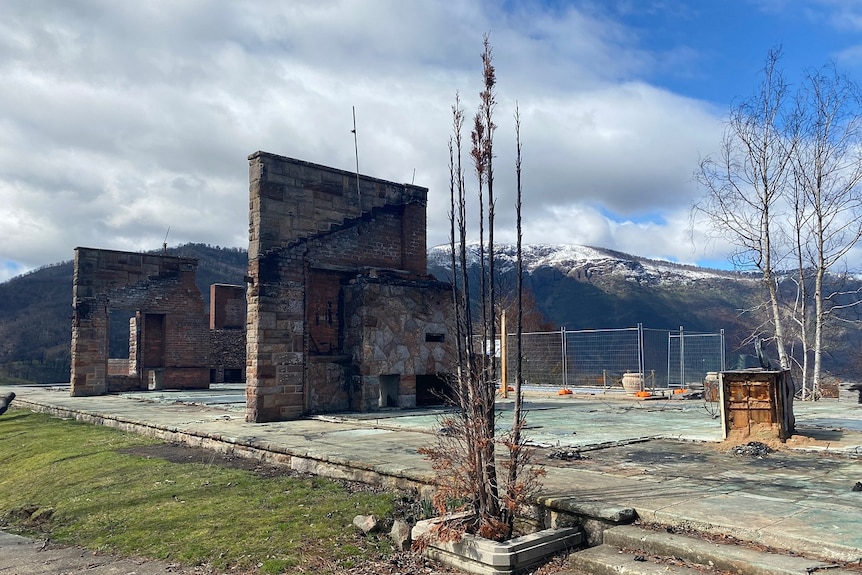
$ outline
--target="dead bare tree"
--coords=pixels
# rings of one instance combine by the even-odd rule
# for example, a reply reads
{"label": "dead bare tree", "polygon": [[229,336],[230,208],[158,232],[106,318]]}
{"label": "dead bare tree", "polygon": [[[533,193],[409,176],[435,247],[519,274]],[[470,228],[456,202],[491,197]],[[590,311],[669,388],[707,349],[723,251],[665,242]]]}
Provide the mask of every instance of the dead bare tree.
{"label": "dead bare tree", "polygon": [[[455,103],[452,108],[453,117],[452,134],[449,141],[450,204],[449,216],[450,224],[450,241],[453,294],[453,305],[456,325],[460,326],[462,321],[461,315],[463,307],[459,301],[467,285],[466,277],[462,280],[456,276],[458,256],[456,252],[456,239],[462,248],[465,246],[465,235],[456,236],[456,216],[458,220],[458,230],[467,233],[460,218],[464,216],[464,176],[461,164],[462,152],[461,132],[463,128],[463,111],[460,105],[460,96],[456,92]],[[456,340],[457,366],[465,365],[465,343],[459,336]]]}
{"label": "dead bare tree", "polygon": [[[431,461],[441,481],[433,501],[438,512],[445,513],[453,504],[469,513],[459,518],[439,524],[433,533],[437,538],[452,540],[467,532],[497,540],[511,538],[515,515],[537,490],[542,470],[530,467],[530,453],[522,437],[524,422],[518,370],[514,426],[504,438],[496,437],[496,392],[497,382],[495,362],[496,318],[496,281],[494,267],[494,217],[493,135],[496,127],[493,121],[496,79],[490,43],[486,34],[483,44],[483,89],[471,134],[471,154],[477,181],[479,201],[479,255],[481,272],[477,295],[471,292],[468,279],[466,187],[461,166],[463,114],[458,96],[453,107],[453,135],[450,139],[450,245],[452,252],[454,295],[459,350],[456,374],[452,381],[454,401],[459,411],[440,422],[445,433],[439,434],[435,446],[419,450]],[[520,122],[516,120],[518,197],[516,208],[518,223],[518,271],[520,275]],[[497,470],[496,447],[500,443],[508,449],[507,456],[503,462],[502,494]],[[474,325],[472,313],[477,306],[481,320]],[[488,232],[487,246],[484,237],[486,223]]]}
{"label": "dead bare tree", "polygon": [[696,178],[705,191],[705,197],[693,207],[695,213],[704,216],[716,236],[723,237],[736,247],[731,259],[738,268],[758,270],[767,295],[772,333],[782,369],[790,368],[776,271],[790,251],[780,243],[780,238],[787,237],[777,229],[782,223],[783,197],[793,166],[792,160],[796,139],[787,129],[787,85],[778,67],[781,50],[771,50],[767,58],[759,91],[732,109],[728,120],[719,155],[702,160]]}
{"label": "dead bare tree", "polygon": [[[861,98],[857,86],[837,71],[834,65],[828,65],[819,70],[809,72],[799,98],[802,133],[794,154],[794,181],[801,195],[805,217],[797,217],[799,241],[799,275],[807,268],[813,269],[813,323],[811,397],[816,399],[819,394],[824,346],[824,328],[829,318],[842,309],[862,304],[858,298],[841,301],[840,292],[824,293],[826,275],[839,264],[862,237],[862,119],[860,115]],[[804,383],[802,391],[804,398],[809,394]]]}
{"label": "dead bare tree", "polygon": [[[503,518],[509,532],[511,532],[516,514],[526,502],[527,497],[538,489],[542,470],[530,467],[533,462],[531,449],[527,446],[523,433],[526,426],[526,417],[523,408],[523,397],[522,342],[524,313],[522,254],[522,154],[520,134],[520,118],[519,109],[516,104],[515,117],[516,155],[515,167],[516,171],[516,275],[517,279],[516,298],[516,367],[511,431],[503,440],[508,452],[508,458],[503,465],[507,470],[503,510]],[[501,337],[507,337],[508,333],[501,333]],[[504,380],[501,385],[508,385]]]}

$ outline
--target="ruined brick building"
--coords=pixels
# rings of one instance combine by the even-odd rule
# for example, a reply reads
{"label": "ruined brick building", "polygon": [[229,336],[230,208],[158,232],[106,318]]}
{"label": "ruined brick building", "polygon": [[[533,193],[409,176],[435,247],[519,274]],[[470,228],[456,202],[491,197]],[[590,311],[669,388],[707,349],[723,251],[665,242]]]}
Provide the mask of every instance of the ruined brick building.
{"label": "ruined brick building", "polygon": [[245,347],[245,286],[213,285],[210,291],[210,320],[208,328],[202,295],[195,283],[197,260],[190,258],[78,247],[74,258],[71,394],[77,396],[98,395],[111,392],[148,389],[206,389],[210,382],[244,381]]}
{"label": "ruined brick building", "polygon": [[[246,381],[246,419],[257,422],[295,418],[305,414],[352,410],[367,411],[439,403],[452,362],[452,288],[428,275],[426,258],[426,188],[398,184],[258,151],[250,157],[249,260],[247,286],[211,285],[209,326],[200,290],[195,286],[196,259],[76,247],[74,265],[71,393],[78,396],[142,389],[205,389],[212,382]],[[123,334],[119,351],[111,351],[111,332]]]}
{"label": "ruined brick building", "polygon": [[[74,268],[71,355],[71,395],[76,396],[97,395],[115,391],[152,388],[206,388],[209,384],[209,333],[201,294],[194,281],[197,261],[190,258],[95,249],[79,247],[75,249]],[[127,318],[131,309],[132,315],[125,326],[129,339],[128,360],[109,361],[109,336],[112,312],[122,311],[122,316]]]}
{"label": "ruined brick building", "polygon": [[440,375],[451,371],[451,292],[449,286],[428,276],[426,256],[426,189],[408,184],[399,184],[258,151],[249,157],[250,207],[246,391],[248,421],[261,422],[295,418],[303,414],[348,410],[368,411],[388,407],[411,407],[432,399],[445,384]]}

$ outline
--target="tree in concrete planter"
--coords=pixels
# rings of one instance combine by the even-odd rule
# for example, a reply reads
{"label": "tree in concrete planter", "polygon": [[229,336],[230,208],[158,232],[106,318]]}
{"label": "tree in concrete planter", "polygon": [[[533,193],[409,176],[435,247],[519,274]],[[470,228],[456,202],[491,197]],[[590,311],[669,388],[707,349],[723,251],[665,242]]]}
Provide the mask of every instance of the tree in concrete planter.
{"label": "tree in concrete planter", "polygon": [[498,379],[495,358],[497,331],[496,315],[497,281],[494,266],[494,236],[495,214],[493,150],[495,94],[496,79],[489,40],[486,34],[482,56],[484,88],[480,94],[480,104],[473,119],[470,156],[477,183],[480,275],[477,286],[470,286],[466,238],[468,225],[467,190],[462,162],[464,115],[458,95],[453,108],[453,133],[449,143],[450,159],[450,239],[454,309],[457,327],[457,365],[451,384],[456,413],[443,419],[435,446],[421,449],[438,473],[439,485],[432,502],[441,515],[451,511],[465,511],[456,518],[438,524],[431,535],[442,540],[457,540],[466,532],[502,542],[512,536],[515,517],[538,490],[543,470],[531,465],[531,452],[527,447],[522,433],[525,423],[522,403],[520,357],[522,305],[521,264],[521,164],[520,119],[516,110],[517,250],[517,354],[512,427],[508,433],[498,435],[496,405]]}

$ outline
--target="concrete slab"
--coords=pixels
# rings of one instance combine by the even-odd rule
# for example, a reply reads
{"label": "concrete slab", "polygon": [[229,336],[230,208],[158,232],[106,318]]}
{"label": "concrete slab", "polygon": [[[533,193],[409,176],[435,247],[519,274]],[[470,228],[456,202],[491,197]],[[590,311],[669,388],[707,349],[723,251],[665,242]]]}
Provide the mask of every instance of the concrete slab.
{"label": "concrete slab", "polygon": [[[831,400],[794,405],[799,435],[782,450],[761,459],[734,456],[715,440],[720,434],[719,421],[703,401],[640,401],[604,395],[593,398],[529,397],[528,434],[538,446],[535,460],[548,470],[543,484],[547,495],[607,509],[634,509],[642,519],[677,525],[703,525],[714,532],[746,537],[778,548],[799,549],[802,544],[824,557],[839,560],[862,556],[862,492],[851,491],[856,481],[862,481],[862,434],[857,427],[862,421],[862,405]],[[440,409],[411,412],[391,411],[374,414],[348,414],[266,424],[246,423],[238,402],[225,404],[224,397],[242,398],[243,388],[234,385],[201,392],[159,392],[91,397],[69,397],[68,388],[39,386],[0,386],[0,394],[13,390],[18,395],[12,407],[27,408],[246,456],[286,464],[297,469],[394,486],[417,487],[434,482],[435,473],[417,450],[432,443],[439,426]],[[586,457],[578,460],[553,459],[548,456],[561,447],[573,447]],[[499,423],[504,429],[511,403],[501,400]]]}

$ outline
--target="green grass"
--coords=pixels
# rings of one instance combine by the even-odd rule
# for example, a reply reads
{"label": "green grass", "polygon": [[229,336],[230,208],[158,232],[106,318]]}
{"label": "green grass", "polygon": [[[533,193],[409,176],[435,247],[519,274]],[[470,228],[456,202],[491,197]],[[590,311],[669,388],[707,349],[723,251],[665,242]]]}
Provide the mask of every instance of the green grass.
{"label": "green grass", "polygon": [[350,526],[356,514],[392,515],[395,501],[392,494],[350,493],[341,485],[321,478],[265,477],[246,470],[230,469],[206,463],[175,463],[123,453],[125,449],[157,442],[137,435],[12,409],[0,418],[0,526],[11,531],[48,533],[53,541],[84,546],[95,550],[195,564],[208,564],[219,569],[254,569],[264,574],[313,572],[326,574],[328,566],[348,566],[393,550],[386,536],[361,536]]}

